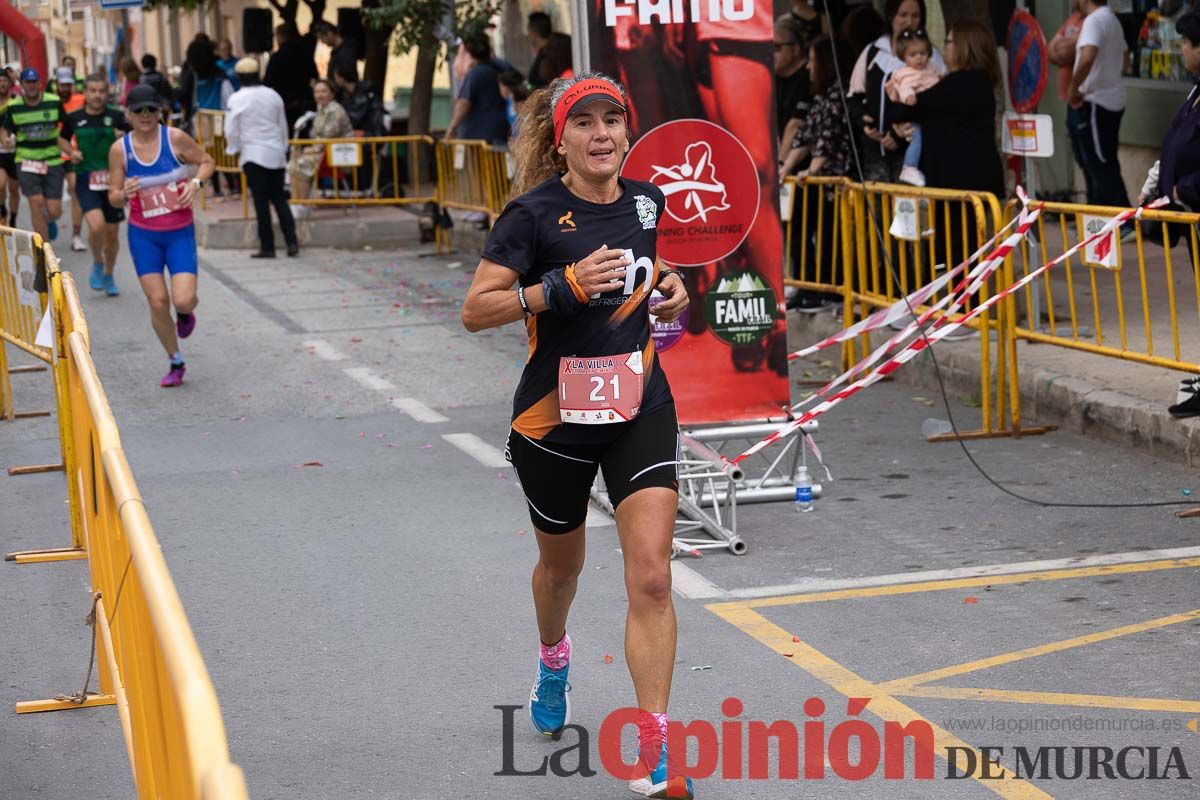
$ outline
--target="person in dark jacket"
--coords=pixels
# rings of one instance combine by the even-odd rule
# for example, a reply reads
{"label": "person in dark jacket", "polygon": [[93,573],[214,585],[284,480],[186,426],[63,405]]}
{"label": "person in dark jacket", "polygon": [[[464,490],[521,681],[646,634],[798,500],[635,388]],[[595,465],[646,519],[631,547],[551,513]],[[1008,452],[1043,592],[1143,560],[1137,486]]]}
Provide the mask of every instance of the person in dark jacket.
{"label": "person in dark jacket", "polygon": [[297,119],[312,107],[311,83],[319,77],[315,64],[294,26],[284,24],[275,28],[277,50],[272,54],[263,77],[262,84],[276,91],[283,99],[289,131],[293,129]]}
{"label": "person in dark jacket", "polygon": [[[1200,13],[1190,11],[1180,16],[1174,26],[1180,37],[1180,48],[1185,68],[1197,82],[1168,127],[1163,139],[1160,158],[1152,167],[1138,199],[1138,205],[1165,196],[1171,201],[1169,209],[1177,211],[1200,211]],[[1200,383],[1190,376],[1181,383],[1177,402],[1168,407],[1168,413],[1177,418],[1200,417]],[[1174,246],[1182,235],[1191,249],[1192,245],[1187,224],[1172,224],[1168,227],[1168,246]],[[1142,224],[1143,236],[1155,239],[1162,236],[1159,224]]]}
{"label": "person in dark jacket", "polygon": [[335,84],[345,99],[341,102],[354,129],[361,132],[366,136],[385,136],[384,123],[384,107],[378,94],[369,82],[358,80],[357,66],[343,65],[343,70],[335,75]]}
{"label": "person in dark jacket", "polygon": [[945,50],[950,72],[941,82],[916,95],[915,106],[894,105],[889,107],[889,115],[894,122],[909,121],[920,123],[923,133],[923,153],[921,163],[928,185],[932,187],[990,192],[1002,199],[1005,193],[1002,162],[995,141],[995,96],[1001,80],[996,43],[989,29],[979,22],[963,21],[954,24],[947,33]]}
{"label": "person in dark jacket", "polygon": [[451,121],[446,130],[445,139],[457,138],[482,140],[492,144],[506,144],[509,134],[509,125],[505,111],[505,104],[499,89],[499,73],[513,68],[511,64],[492,55],[491,44],[486,34],[481,33],[465,39],[463,45],[469,54],[472,65],[460,88],[453,110]]}
{"label": "person in dark jacket", "polygon": [[174,104],[174,92],[167,77],[157,69],[157,60],[154,55],[147,53],[141,57],[142,71],[139,82],[152,87],[165,103],[165,108],[170,109]]}
{"label": "person in dark jacket", "polygon": [[338,74],[344,72],[348,66],[357,72],[357,62],[360,58],[358,43],[354,40],[343,37],[336,27],[325,20],[318,20],[311,26],[311,33],[322,43],[331,49],[326,75],[331,81]]}

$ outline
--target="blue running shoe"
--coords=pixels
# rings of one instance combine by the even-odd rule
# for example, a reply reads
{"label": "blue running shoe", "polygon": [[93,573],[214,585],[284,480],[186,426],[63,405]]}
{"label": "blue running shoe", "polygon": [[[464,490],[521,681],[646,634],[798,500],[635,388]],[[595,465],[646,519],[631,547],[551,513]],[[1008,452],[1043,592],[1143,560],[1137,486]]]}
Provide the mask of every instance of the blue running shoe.
{"label": "blue running shoe", "polygon": [[103,275],[103,288],[107,296],[112,297],[120,296],[120,291],[115,282],[113,274]]}
{"label": "blue running shoe", "polygon": [[101,291],[104,287],[104,264],[95,261],[92,266],[89,283],[92,290]]}
{"label": "blue running shoe", "polygon": [[48,221],[48,239],[52,242],[57,239],[58,230],[57,221]]}
{"label": "blue running shoe", "polygon": [[563,728],[570,721],[570,702],[568,694],[572,689],[567,679],[570,664],[557,671],[549,669],[539,658],[537,680],[531,691],[529,707],[530,717],[533,725],[538,732],[549,738],[558,739]]}
{"label": "blue running shoe", "polygon": [[640,795],[651,798],[677,798],[681,800],[694,800],[693,783],[691,777],[681,776],[676,774],[668,775],[668,759],[666,743],[663,743],[658,763],[652,772],[645,777],[631,781],[628,787],[634,792]]}

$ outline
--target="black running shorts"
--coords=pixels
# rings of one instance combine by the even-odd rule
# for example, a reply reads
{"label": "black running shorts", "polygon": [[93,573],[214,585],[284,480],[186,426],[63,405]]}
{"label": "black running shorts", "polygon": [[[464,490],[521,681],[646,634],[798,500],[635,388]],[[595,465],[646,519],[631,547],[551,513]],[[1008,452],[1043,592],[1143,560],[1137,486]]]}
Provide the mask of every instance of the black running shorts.
{"label": "black running shorts", "polygon": [[558,443],[544,444],[515,430],[510,431],[506,455],[515,468],[528,504],[531,521],[537,530],[550,534],[565,534],[583,525],[587,513],[590,493],[598,468],[602,470],[609,498],[614,508],[635,492],[649,487],[663,487],[678,491],[678,428],[674,404],[638,416],[630,423],[618,423],[614,438],[606,443],[582,445]]}

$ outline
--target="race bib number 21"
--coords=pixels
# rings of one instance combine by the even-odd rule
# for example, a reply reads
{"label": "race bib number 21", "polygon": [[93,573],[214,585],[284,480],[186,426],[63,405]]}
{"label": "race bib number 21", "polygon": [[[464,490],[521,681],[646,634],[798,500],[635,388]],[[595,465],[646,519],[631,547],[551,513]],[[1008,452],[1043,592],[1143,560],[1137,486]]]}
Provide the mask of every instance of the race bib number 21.
{"label": "race bib number 21", "polygon": [[560,359],[559,376],[559,404],[561,421],[579,424],[608,424],[629,421],[636,417],[641,406],[643,368],[641,352],[617,355],[585,358],[565,357]]}

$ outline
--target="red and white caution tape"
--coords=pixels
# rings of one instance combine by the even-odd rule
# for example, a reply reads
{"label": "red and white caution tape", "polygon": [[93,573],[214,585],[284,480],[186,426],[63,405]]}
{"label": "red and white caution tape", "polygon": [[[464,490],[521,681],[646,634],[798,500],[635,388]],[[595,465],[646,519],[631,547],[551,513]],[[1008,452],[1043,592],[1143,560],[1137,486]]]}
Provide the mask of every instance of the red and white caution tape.
{"label": "red and white caution tape", "polygon": [[944,297],[914,319],[902,330],[896,333],[861,361],[792,408],[793,413],[827,395],[833,389],[862,374],[915,332],[923,329],[939,311],[944,315],[957,313],[965,303],[967,298],[975,294],[984,283],[991,277],[1021,240],[1042,212],[1039,207],[1028,213],[1024,208],[1014,221],[1019,223],[1016,230],[982,262],[969,272],[966,278]]}
{"label": "red and white caution tape", "polygon": [[981,257],[1013,226],[1019,223],[1020,217],[1015,217],[1009,223],[960,264],[938,278],[897,301],[887,308],[879,309],[849,328],[844,329],[814,344],[789,354],[788,359],[793,360],[805,357],[830,346],[850,340],[862,334],[876,330],[910,315],[909,309],[922,305],[938,291],[943,288],[969,265]]}
{"label": "red and white caution tape", "polygon": [[[1142,208],[1124,210],[1111,219],[1096,233],[1082,240],[1051,261],[1045,264],[981,303],[957,321],[952,321],[943,315],[933,328],[911,342],[900,352],[865,376],[851,384],[782,427],[729,462],[737,464],[824,413],[844,400],[894,372],[928,347],[979,316],[1007,297],[1020,290],[1052,268],[1088,245],[1107,236],[1125,222],[1141,214]],[[1153,209],[1168,203],[1167,198],[1161,198],[1144,207]]]}

